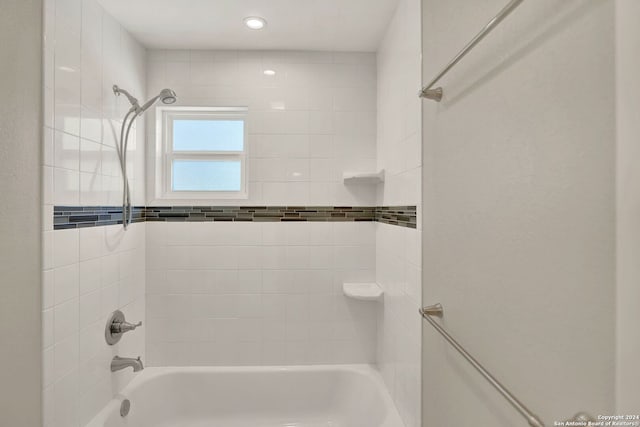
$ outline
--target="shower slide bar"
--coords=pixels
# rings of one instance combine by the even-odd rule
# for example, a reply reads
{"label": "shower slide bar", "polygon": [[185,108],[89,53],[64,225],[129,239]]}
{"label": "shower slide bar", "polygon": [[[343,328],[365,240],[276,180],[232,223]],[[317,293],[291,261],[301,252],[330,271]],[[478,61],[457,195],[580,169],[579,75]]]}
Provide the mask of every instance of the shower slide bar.
{"label": "shower slide bar", "polygon": [[443,95],[443,89],[440,87],[433,89],[433,86],[445,75],[470,51],[486,36],[505,18],[525,0],[512,0],[495,16],[491,19],[479,33],[453,58],[431,82],[420,91],[419,95],[421,98],[425,98],[440,102]]}
{"label": "shower slide bar", "polygon": [[[421,308],[419,311],[420,315],[432,325],[440,335],[442,335],[448,343],[452,345],[456,351],[466,359],[523,417],[527,420],[530,427],[546,427],[543,421],[530,410],[490,373],[469,353],[441,326],[431,317],[438,317],[442,318],[444,315],[444,308],[440,303],[434,305]],[[570,419],[565,421],[597,421],[586,413],[580,412]]]}

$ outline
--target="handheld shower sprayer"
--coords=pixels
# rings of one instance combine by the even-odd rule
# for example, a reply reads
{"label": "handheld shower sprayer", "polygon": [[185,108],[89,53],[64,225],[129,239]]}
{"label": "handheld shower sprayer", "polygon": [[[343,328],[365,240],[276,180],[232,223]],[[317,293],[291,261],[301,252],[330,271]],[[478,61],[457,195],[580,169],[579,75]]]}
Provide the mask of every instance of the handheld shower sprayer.
{"label": "handheld shower sprayer", "polygon": [[168,88],[161,90],[159,94],[149,100],[141,107],[138,101],[138,99],[133,96],[127,91],[114,84],[113,87],[113,91],[116,96],[125,95],[132,106],[129,112],[134,112],[138,115],[140,115],[159,100],[164,104],[173,104],[177,101],[177,96],[175,92]]}
{"label": "handheld shower sprayer", "polygon": [[148,101],[141,107],[139,109],[138,115],[142,114],[145,111],[159,100],[164,104],[168,105],[173,104],[177,101],[177,96],[175,92],[171,89],[165,88],[156,96]]}
{"label": "handheld shower sprayer", "polygon": [[177,95],[173,90],[166,88],[162,90],[159,94],[149,100],[141,106],[136,98],[127,91],[113,84],[113,91],[116,96],[124,95],[132,106],[125,116],[121,126],[120,139],[116,145],[116,150],[118,155],[123,177],[123,192],[122,215],[122,220],[125,230],[132,221],[132,210],[129,185],[126,166],[127,160],[127,151],[129,134],[132,126],[136,118],[142,114],[159,100],[164,104],[168,105],[173,104],[177,101]]}

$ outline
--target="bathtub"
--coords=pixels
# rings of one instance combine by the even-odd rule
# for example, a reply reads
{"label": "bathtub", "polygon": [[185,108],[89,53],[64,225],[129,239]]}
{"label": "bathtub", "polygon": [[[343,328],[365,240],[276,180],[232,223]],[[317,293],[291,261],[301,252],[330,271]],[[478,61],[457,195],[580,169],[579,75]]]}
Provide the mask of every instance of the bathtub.
{"label": "bathtub", "polygon": [[[139,375],[90,422],[86,427],[400,427],[404,426],[379,374],[373,367],[362,365],[328,365],[297,367],[177,367],[147,368]],[[130,399],[130,412],[125,418],[119,414],[122,399]]]}

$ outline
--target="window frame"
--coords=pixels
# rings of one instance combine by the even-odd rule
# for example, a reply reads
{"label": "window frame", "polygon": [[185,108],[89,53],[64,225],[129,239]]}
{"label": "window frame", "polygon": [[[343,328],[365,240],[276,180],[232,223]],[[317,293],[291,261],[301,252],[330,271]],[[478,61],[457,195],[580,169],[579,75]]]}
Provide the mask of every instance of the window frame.
{"label": "window frame", "polygon": [[[239,200],[248,198],[248,107],[170,107],[161,106],[156,108],[156,147],[158,151],[156,157],[156,198],[163,200],[200,200],[204,201],[217,200]],[[173,151],[173,122],[178,119],[189,120],[243,120],[243,151]],[[174,191],[172,187],[174,160],[240,161],[241,173],[239,191]]]}

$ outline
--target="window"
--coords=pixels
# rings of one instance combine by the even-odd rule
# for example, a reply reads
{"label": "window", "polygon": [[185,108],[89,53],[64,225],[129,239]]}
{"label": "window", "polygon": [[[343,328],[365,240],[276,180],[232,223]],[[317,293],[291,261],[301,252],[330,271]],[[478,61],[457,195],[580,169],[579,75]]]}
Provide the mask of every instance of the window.
{"label": "window", "polygon": [[156,197],[163,199],[196,199],[200,200],[217,199],[241,199],[247,197],[247,141],[246,108],[237,107],[223,108],[181,107],[157,107],[157,146],[161,152],[157,157],[156,169],[159,173],[156,179]]}

